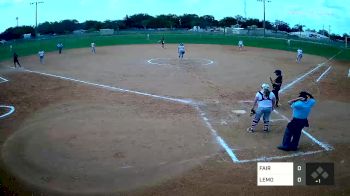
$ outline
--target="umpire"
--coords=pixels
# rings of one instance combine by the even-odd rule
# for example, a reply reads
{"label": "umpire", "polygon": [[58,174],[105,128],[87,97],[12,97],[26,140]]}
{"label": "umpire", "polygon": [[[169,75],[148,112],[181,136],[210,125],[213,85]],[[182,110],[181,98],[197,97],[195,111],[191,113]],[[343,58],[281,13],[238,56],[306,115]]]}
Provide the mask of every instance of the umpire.
{"label": "umpire", "polygon": [[309,127],[308,121],[308,117],[310,113],[311,109],[315,104],[316,102],[314,98],[310,93],[304,91],[300,92],[300,93],[298,98],[293,99],[287,102],[290,104],[293,111],[293,118],[288,124],[285,130],[284,136],[283,138],[282,145],[278,146],[277,148],[281,150],[288,151],[296,151],[298,148],[298,146],[302,130],[305,127]]}
{"label": "umpire", "polygon": [[272,92],[273,92],[276,98],[276,107],[278,107],[279,97],[279,95],[278,94],[282,84],[283,79],[281,70],[275,70],[275,72],[274,72],[276,75],[277,76],[275,80],[272,80],[271,76],[270,79],[273,89]]}

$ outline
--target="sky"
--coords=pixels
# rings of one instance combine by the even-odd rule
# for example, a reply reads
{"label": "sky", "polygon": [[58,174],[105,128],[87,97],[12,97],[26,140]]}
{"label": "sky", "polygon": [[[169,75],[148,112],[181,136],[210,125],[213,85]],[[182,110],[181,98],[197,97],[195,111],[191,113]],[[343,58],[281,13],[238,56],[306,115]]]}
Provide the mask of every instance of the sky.
{"label": "sky", "polygon": [[[126,15],[131,15],[139,13],[146,13],[153,16],[164,14],[172,14],[181,15],[186,13],[190,14],[205,15],[213,15],[217,21],[227,16],[243,15],[242,17],[263,19],[263,3],[256,0],[38,0],[45,2],[38,5],[38,24],[48,21],[50,22],[59,21],[66,19],[77,19],[80,23],[89,20],[97,20],[99,21],[123,19]],[[296,24],[302,24],[307,28],[319,30],[324,28],[327,32],[330,28],[331,33],[341,34],[345,33],[350,34],[350,5],[348,0],[268,0],[271,2],[266,2],[266,20],[273,22],[276,20],[281,20],[288,23],[292,27]],[[16,16],[20,25],[26,25],[35,26],[35,5],[29,5],[35,0],[0,0],[0,33],[8,28],[16,26]]]}

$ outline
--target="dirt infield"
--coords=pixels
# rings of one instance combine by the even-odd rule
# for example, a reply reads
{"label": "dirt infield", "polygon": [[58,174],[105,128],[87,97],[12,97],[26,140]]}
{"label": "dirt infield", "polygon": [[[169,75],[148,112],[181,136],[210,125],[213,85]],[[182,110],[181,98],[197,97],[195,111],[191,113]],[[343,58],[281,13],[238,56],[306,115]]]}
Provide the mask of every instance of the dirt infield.
{"label": "dirt infield", "polygon": [[[0,84],[0,104],[16,106],[15,114],[0,120],[0,142],[2,146],[1,174],[5,192],[47,194],[104,194],[119,193],[155,195],[211,195],[215,194],[244,195],[280,193],[285,192],[302,195],[316,194],[335,195],[349,193],[350,172],[348,168],[350,159],[346,155],[350,153],[348,125],[350,118],[349,106],[350,90],[350,81],[347,77],[348,65],[305,54],[302,64],[295,64],[295,53],[264,49],[250,48],[240,51],[231,46],[205,45],[186,45],[187,50],[184,61],[177,60],[176,45],[168,45],[165,50],[156,45],[132,45],[97,48],[97,54],[91,54],[90,49],[65,50],[62,55],[55,53],[47,53],[44,65],[40,65],[36,55],[19,59],[26,69],[51,74],[51,76],[19,70],[9,69],[10,62],[0,63],[1,76],[9,80]],[[268,134],[260,132],[249,134],[245,130],[250,123],[249,114],[235,114],[233,110],[248,110],[252,105],[241,100],[251,100],[262,82],[268,82],[268,76],[272,76],[275,69],[283,69],[285,85],[289,83],[324,61],[324,66],[309,75],[301,82],[295,84],[281,95],[282,106],[278,111],[289,118],[290,110],[285,102],[302,89],[311,91],[319,101],[310,118],[311,127],[309,131],[315,138],[332,146],[335,150],[327,151],[303,135],[300,145],[301,152],[323,151],[316,154],[284,159],[280,161],[311,162],[323,161],[336,163],[336,185],[329,187],[282,187],[266,188],[256,187],[256,163],[235,164],[221,146],[196,109],[190,105],[179,103],[175,100],[192,100],[205,115],[213,129],[232,149],[239,160],[251,160],[261,157],[275,157],[288,156],[290,152],[280,152],[275,148],[280,142],[286,123],[279,114],[272,114],[272,131]],[[331,65],[331,70],[318,84],[314,81]],[[111,90],[102,85],[122,89]],[[131,90],[139,93],[126,92],[122,90]],[[175,101],[165,99],[171,96]]]}

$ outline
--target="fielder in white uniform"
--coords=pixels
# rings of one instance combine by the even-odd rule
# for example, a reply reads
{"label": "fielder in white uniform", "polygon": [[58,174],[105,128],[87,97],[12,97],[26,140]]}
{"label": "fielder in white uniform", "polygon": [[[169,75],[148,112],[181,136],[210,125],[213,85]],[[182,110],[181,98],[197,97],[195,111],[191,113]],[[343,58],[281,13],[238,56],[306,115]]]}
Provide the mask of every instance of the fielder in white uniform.
{"label": "fielder in white uniform", "polygon": [[243,41],[241,39],[238,43],[238,46],[240,50],[242,50],[244,46]]}
{"label": "fielder in white uniform", "polygon": [[44,57],[45,53],[43,50],[38,52],[39,58],[41,64],[44,64]]}
{"label": "fielder in white uniform", "polygon": [[297,57],[296,61],[297,63],[301,63],[301,60],[303,56],[303,52],[302,49],[299,48],[297,51]]}
{"label": "fielder in white uniform", "polygon": [[180,60],[181,58],[182,60],[185,53],[185,47],[183,43],[180,43],[178,47],[178,52]]}
{"label": "fielder in white uniform", "polygon": [[95,43],[93,41],[91,44],[91,49],[92,53],[96,54],[94,53],[96,53],[95,47]]}

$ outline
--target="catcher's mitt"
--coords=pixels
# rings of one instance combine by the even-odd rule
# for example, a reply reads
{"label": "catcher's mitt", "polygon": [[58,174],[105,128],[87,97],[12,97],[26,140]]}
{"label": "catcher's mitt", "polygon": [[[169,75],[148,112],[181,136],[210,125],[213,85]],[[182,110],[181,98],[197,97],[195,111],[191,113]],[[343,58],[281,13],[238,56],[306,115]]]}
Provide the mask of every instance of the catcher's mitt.
{"label": "catcher's mitt", "polygon": [[257,113],[256,112],[254,109],[251,109],[250,114],[250,116],[252,116]]}

